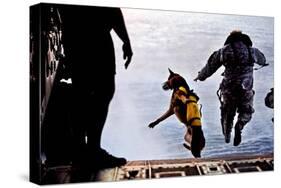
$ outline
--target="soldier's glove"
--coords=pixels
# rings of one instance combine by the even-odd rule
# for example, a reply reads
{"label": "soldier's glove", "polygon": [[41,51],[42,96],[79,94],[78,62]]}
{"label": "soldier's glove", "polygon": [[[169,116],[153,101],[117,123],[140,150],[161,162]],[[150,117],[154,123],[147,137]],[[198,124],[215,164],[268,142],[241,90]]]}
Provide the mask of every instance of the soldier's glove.
{"label": "soldier's glove", "polygon": [[196,83],[199,79],[199,78],[198,75],[194,80]]}
{"label": "soldier's glove", "polygon": [[153,128],[159,123],[156,119],[156,121],[152,122],[148,125],[149,128]]}

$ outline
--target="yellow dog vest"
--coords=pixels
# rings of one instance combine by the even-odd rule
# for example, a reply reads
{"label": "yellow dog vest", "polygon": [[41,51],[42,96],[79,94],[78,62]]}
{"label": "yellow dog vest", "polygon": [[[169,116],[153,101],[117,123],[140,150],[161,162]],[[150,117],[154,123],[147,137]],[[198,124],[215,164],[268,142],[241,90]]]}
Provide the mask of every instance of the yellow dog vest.
{"label": "yellow dog vest", "polygon": [[187,91],[184,87],[180,86],[182,87],[178,87],[180,88],[178,89],[186,94],[185,99],[184,99],[180,97],[178,98],[184,103],[186,103],[186,116],[188,124],[190,124],[192,126],[201,126],[201,115],[198,104],[197,103],[197,98],[193,95],[189,95]]}

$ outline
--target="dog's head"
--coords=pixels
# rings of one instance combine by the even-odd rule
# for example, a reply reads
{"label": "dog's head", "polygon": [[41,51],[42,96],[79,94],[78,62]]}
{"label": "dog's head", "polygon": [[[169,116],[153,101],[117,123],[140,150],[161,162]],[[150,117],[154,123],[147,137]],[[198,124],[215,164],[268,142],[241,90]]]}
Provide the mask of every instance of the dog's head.
{"label": "dog's head", "polygon": [[162,88],[165,90],[169,90],[169,89],[173,90],[182,86],[186,88],[189,91],[190,90],[188,85],[183,77],[176,73],[175,73],[169,69],[168,69],[170,74],[167,81],[163,83]]}

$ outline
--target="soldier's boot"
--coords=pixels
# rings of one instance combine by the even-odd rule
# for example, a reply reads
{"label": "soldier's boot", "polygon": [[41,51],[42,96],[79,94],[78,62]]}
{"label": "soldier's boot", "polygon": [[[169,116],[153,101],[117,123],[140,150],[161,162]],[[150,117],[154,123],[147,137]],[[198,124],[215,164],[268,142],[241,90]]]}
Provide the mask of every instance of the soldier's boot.
{"label": "soldier's boot", "polygon": [[226,143],[230,143],[231,137],[231,133],[227,133],[226,135],[225,133],[225,141]]}
{"label": "soldier's boot", "polygon": [[225,138],[225,142],[228,143],[230,143],[231,137],[232,123],[227,121],[224,121],[222,127],[223,125],[223,133]]}
{"label": "soldier's boot", "polygon": [[234,141],[233,145],[236,146],[237,146],[241,143],[242,139],[242,135],[241,137],[243,126],[244,128],[244,124],[243,124],[239,122],[237,122],[235,126],[235,132]]}
{"label": "soldier's boot", "polygon": [[226,132],[224,136],[225,136],[225,141],[226,143],[230,143],[231,137],[231,131],[227,131],[229,132]]}

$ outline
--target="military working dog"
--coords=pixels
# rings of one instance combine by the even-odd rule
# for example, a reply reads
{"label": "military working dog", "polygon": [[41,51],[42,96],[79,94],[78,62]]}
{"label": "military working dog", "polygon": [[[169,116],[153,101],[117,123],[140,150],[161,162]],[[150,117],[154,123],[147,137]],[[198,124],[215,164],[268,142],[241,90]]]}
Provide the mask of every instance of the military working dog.
{"label": "military working dog", "polygon": [[201,114],[198,103],[199,98],[189,87],[187,83],[183,77],[175,73],[169,69],[170,74],[167,81],[163,83],[163,89],[166,90],[173,90],[173,91],[169,108],[164,114],[154,121],[147,125],[151,128],[153,128],[162,121],[174,114],[176,115],[180,122],[186,125],[187,130],[184,138],[186,142],[183,145],[192,152],[193,156],[197,158],[201,157],[201,152],[205,145],[205,140],[204,135],[202,129],[201,118]]}

